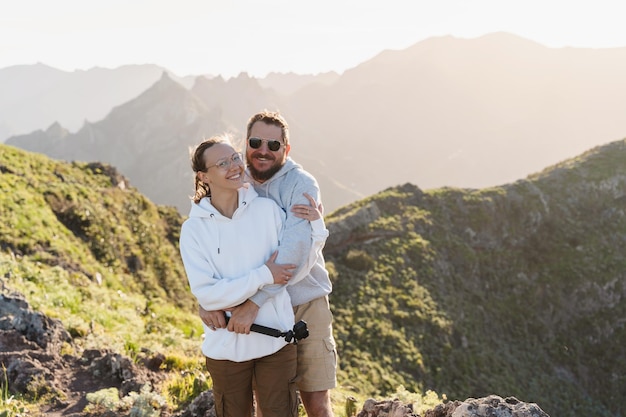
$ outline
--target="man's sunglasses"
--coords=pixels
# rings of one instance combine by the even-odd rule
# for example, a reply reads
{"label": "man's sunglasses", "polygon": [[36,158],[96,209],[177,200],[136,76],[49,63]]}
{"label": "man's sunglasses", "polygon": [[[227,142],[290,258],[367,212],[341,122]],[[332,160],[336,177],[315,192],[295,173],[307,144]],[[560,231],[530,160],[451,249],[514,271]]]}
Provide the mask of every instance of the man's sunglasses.
{"label": "man's sunglasses", "polygon": [[268,149],[271,151],[278,151],[283,143],[279,141],[275,140],[271,140],[256,138],[249,138],[248,141],[249,146],[254,149],[257,149],[261,147],[263,142],[267,142]]}

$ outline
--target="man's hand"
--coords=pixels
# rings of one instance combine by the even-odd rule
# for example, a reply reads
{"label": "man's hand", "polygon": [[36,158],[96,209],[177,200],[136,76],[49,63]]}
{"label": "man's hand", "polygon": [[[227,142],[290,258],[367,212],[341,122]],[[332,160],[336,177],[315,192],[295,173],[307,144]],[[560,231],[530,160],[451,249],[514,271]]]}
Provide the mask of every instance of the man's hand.
{"label": "man's hand", "polygon": [[282,285],[287,284],[289,280],[293,275],[293,270],[298,266],[294,264],[276,264],[275,261],[278,255],[278,251],[275,251],[266,262],[265,264],[272,274],[274,282],[272,283]]}
{"label": "man's hand", "polygon": [[199,310],[198,314],[202,320],[210,329],[215,330],[218,328],[226,328],[226,321],[223,310],[206,311],[203,307],[199,305]]}
{"label": "man's hand", "polygon": [[236,307],[231,310],[231,316],[227,328],[230,331],[242,334],[249,334],[251,326],[256,318],[260,307],[250,300],[246,300],[245,302]]}
{"label": "man's hand", "polygon": [[321,202],[317,205],[315,200],[307,193],[302,193],[309,202],[309,205],[303,204],[295,204],[291,207],[291,211],[296,217],[311,221],[311,222],[323,217],[323,206]]}

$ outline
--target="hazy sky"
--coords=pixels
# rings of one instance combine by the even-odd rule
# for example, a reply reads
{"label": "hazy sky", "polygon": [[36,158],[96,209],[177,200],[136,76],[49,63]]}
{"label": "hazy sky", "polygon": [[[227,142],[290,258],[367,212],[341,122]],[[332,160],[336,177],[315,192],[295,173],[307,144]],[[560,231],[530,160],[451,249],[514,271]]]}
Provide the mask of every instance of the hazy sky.
{"label": "hazy sky", "polygon": [[384,0],[317,0],[308,2],[291,0],[0,0],[0,67],[40,62],[67,71],[97,67],[115,68],[121,65],[151,63],[165,67],[178,75],[219,74],[227,78],[244,72],[261,77],[272,71],[279,72],[315,73],[332,70],[341,72],[371,58],[386,49],[403,49],[432,36],[451,35],[463,38],[472,38],[498,31],[510,32],[552,47],[626,47],[626,26],[620,0]]}

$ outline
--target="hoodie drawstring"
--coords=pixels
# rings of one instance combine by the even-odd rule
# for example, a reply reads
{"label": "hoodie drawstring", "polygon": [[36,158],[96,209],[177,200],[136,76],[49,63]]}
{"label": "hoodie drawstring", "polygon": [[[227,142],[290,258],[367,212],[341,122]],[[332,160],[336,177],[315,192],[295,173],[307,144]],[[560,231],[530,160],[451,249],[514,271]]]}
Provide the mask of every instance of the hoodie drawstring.
{"label": "hoodie drawstring", "polygon": [[[217,242],[218,240],[217,248],[217,252],[219,255],[221,251],[220,248],[220,231],[219,222],[216,222],[217,236]],[[215,215],[212,213],[211,212],[210,217],[213,221],[217,220],[215,218]]]}

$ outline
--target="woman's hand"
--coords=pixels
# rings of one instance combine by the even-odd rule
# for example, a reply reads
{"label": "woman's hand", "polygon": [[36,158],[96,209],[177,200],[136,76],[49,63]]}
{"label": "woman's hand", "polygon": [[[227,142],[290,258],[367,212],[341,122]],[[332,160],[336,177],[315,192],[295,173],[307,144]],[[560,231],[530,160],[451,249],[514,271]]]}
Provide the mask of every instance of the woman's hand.
{"label": "woman's hand", "polygon": [[281,284],[279,285],[287,284],[289,280],[293,275],[293,271],[297,265],[293,264],[276,264],[275,261],[278,253],[277,251],[273,253],[265,264],[270,270],[274,279],[274,284]]}
{"label": "woman's hand", "polygon": [[323,213],[323,207],[321,203],[317,205],[315,200],[307,193],[302,194],[310,201],[310,205],[302,204],[297,204],[292,206],[291,211],[296,217],[312,221],[316,220],[321,218]]}
{"label": "woman's hand", "polygon": [[226,322],[223,310],[209,311],[205,310],[202,306],[199,305],[199,315],[202,320],[211,330],[215,330],[218,328],[226,328]]}

